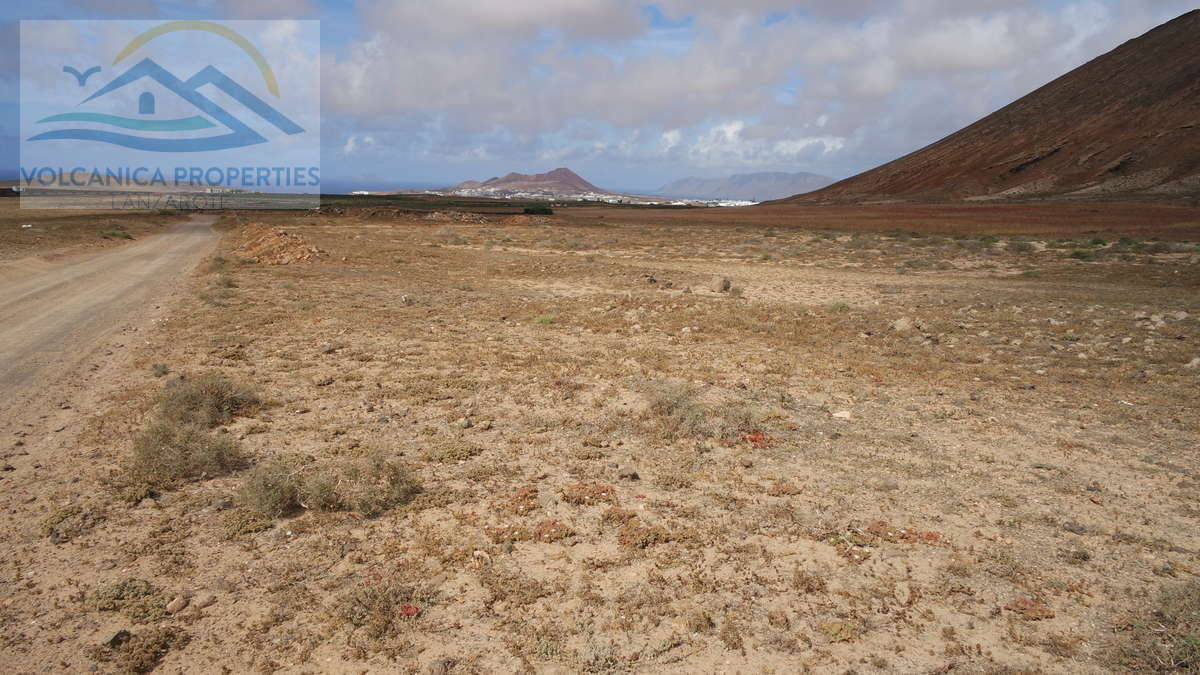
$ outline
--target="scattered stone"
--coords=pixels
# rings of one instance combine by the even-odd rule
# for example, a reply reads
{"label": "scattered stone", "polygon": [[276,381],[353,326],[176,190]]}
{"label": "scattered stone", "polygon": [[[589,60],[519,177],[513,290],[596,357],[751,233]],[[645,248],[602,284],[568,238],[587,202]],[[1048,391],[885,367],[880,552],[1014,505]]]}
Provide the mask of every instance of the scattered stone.
{"label": "scattered stone", "polygon": [[641,479],[637,471],[631,467],[627,467],[619,471],[618,476],[619,479],[623,480],[636,481]]}
{"label": "scattered stone", "polygon": [[711,291],[719,293],[726,293],[730,291],[732,287],[732,283],[729,279],[717,276],[712,279],[711,286]]}
{"label": "scattered stone", "polygon": [[107,647],[115,649],[128,642],[133,636],[131,632],[127,630],[119,630],[103,644]]}
{"label": "scattered stone", "polygon": [[167,604],[166,611],[170,614],[177,614],[188,606],[189,602],[188,598],[184,596],[177,596]]}
{"label": "scattered stone", "polygon": [[1184,311],[1179,311],[1171,315],[1175,320],[1179,321],[1183,321],[1189,318],[1190,315]]}
{"label": "scattered stone", "polygon": [[890,323],[891,330],[897,332],[907,332],[911,330],[915,327],[914,323],[910,317],[902,317]]}
{"label": "scattered stone", "polygon": [[328,386],[334,383],[335,379],[333,376],[325,376],[314,379],[314,386],[321,387]]}
{"label": "scattered stone", "polygon": [[1194,357],[1190,362],[1185,365],[1185,368],[1192,369],[1200,368],[1200,357]]}
{"label": "scattered stone", "polygon": [[226,496],[219,497],[212,502],[212,509],[219,511],[226,510],[233,507],[234,504],[232,498]]}
{"label": "scattered stone", "polygon": [[459,427],[464,429],[468,429],[473,427],[474,425],[473,421],[468,417],[462,417],[457,420],[455,424]]}
{"label": "scattered stone", "polygon": [[455,671],[458,662],[456,659],[446,658],[432,662],[425,670],[426,675],[448,675]]}
{"label": "scattered stone", "polygon": [[832,418],[840,420],[848,420],[852,419],[852,415],[850,411],[837,411],[832,414]]}

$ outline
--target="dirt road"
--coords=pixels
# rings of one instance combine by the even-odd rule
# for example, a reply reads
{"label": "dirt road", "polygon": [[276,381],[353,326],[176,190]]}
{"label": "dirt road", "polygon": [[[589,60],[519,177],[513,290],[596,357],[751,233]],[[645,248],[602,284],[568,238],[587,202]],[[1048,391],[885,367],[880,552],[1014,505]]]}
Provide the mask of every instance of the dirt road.
{"label": "dirt road", "polygon": [[165,233],[81,260],[53,263],[29,259],[0,268],[0,418],[13,419],[32,395],[63,379],[99,349],[102,341],[148,309],[165,291],[169,283],[200,260],[217,239],[211,228],[214,216],[193,216],[188,222]]}

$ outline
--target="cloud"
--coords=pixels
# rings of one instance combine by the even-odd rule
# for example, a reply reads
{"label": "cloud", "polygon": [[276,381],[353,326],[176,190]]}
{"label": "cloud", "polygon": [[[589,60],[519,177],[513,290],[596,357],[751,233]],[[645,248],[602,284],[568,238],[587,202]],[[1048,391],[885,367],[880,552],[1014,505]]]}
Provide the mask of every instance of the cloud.
{"label": "cloud", "polygon": [[1175,0],[981,0],[799,0],[661,0],[657,17],[630,0],[447,0],[435,4],[376,0],[363,4],[358,23],[367,28],[355,41],[323,57],[323,82],[327,112],[361,129],[409,136],[414,157],[484,156],[533,161],[672,162],[695,166],[754,166],[801,169],[843,176],[896,157],[955,130],[1188,8]]}
{"label": "cloud", "polygon": [[254,0],[250,2],[243,0],[218,0],[215,8],[220,17],[231,19],[270,19],[289,18],[293,19],[318,18],[319,10],[314,0]]}
{"label": "cloud", "polygon": [[359,153],[361,151],[374,146],[376,143],[375,139],[372,135],[360,136],[352,135],[346,141],[342,149],[342,153],[347,156]]}

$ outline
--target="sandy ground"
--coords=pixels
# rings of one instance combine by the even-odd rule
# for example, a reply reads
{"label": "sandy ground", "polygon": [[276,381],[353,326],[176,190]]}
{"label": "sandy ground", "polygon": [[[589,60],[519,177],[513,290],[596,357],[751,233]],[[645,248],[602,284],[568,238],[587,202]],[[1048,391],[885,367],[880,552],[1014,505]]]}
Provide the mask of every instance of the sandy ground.
{"label": "sandy ground", "polygon": [[[154,325],[123,341],[121,362],[88,383],[88,404],[45,407],[5,433],[2,532],[8,548],[0,569],[1,660],[10,672],[117,671],[133,666],[166,672],[1109,672],[1127,668],[1113,650],[1125,627],[1200,570],[1198,427],[1200,251],[1193,244],[1052,237],[955,238],[685,222],[634,225],[571,220],[455,222],[300,215],[243,215]],[[258,391],[262,403],[205,433],[237,443],[251,466],[159,484],[131,495],[126,479],[134,439],[163,415],[156,403],[173,385],[215,374]],[[421,489],[371,512],[305,496],[282,515],[256,513],[255,472],[280,460],[302,475],[370,459],[397,466]]]}

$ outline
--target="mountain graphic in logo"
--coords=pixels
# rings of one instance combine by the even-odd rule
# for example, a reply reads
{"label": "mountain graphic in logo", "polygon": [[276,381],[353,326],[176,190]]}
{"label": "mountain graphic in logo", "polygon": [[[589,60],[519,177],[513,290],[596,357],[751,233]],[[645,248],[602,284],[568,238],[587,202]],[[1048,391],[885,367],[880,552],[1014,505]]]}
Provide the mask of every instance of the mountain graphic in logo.
{"label": "mountain graphic in logo", "polygon": [[[133,134],[94,128],[72,128],[49,131],[30,137],[29,141],[56,140],[80,140],[101,142],[150,152],[199,152],[232,149],[267,142],[267,139],[198,91],[202,86],[212,85],[284,133],[290,135],[302,133],[303,128],[210,64],[184,82],[151,59],[145,58],[84,100],[81,104],[97,99],[146,78],[156,82],[195,108],[199,114],[177,119],[152,119],[83,112],[64,113],[43,118],[37,123],[78,122],[107,125],[119,129],[157,133],[170,132],[191,132],[223,126],[230,132],[214,136],[190,137],[139,136]],[[139,114],[153,114],[155,107],[153,95],[147,92],[138,97]]]}

